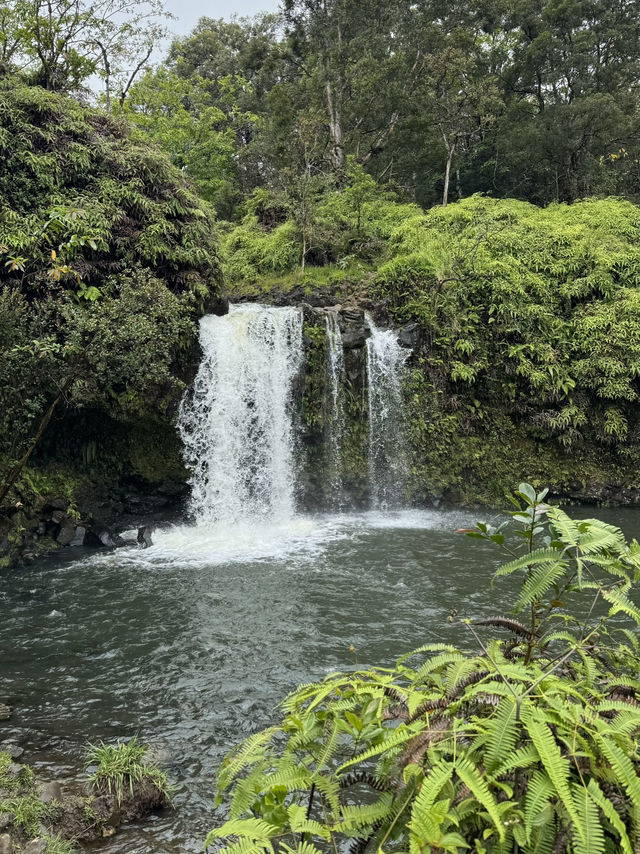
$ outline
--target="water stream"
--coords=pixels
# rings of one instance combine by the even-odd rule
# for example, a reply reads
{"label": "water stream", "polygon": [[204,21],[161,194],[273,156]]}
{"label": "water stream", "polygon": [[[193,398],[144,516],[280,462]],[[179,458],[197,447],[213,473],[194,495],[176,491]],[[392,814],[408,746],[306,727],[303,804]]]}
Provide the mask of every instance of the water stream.
{"label": "water stream", "polygon": [[372,506],[376,509],[401,507],[405,501],[404,490],[408,474],[407,442],[402,387],[402,380],[405,363],[409,354],[398,342],[397,331],[390,329],[381,329],[376,326],[371,316],[366,316],[372,335],[366,340],[369,426],[369,475]]}
{"label": "water stream", "polygon": [[234,306],[225,317],[207,316],[200,321],[202,359],[191,394],[186,397],[181,408],[179,426],[185,449],[185,457],[193,472],[191,510],[198,524],[245,522],[255,518],[288,518],[293,514],[295,482],[292,385],[302,361],[302,313],[297,308],[275,308],[258,305]]}

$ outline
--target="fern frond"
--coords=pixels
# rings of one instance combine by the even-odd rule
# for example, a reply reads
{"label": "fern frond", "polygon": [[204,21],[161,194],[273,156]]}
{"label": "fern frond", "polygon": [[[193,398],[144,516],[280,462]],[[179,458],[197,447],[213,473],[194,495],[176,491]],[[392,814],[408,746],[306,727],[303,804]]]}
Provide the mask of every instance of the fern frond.
{"label": "fern frond", "polygon": [[489,719],[486,730],[486,747],[484,760],[486,769],[489,775],[506,760],[515,747],[518,738],[519,728],[517,717],[517,707],[515,701],[511,698],[502,698],[495,714]]}
{"label": "fern frond", "polygon": [[330,840],[331,834],[327,827],[317,821],[307,818],[307,808],[298,804],[291,804],[288,808],[289,824],[292,831],[298,833],[309,833],[320,837],[326,840]]}
{"label": "fern frond", "polygon": [[539,762],[539,756],[535,748],[531,744],[517,749],[494,771],[493,778],[499,778],[504,776],[514,770],[519,769],[525,769]]}
{"label": "fern frond", "polygon": [[629,616],[640,626],[640,611],[620,588],[614,588],[609,590],[603,590],[602,593],[603,598],[612,604],[609,614],[612,616],[621,612],[625,613]]}
{"label": "fern frond", "polygon": [[604,833],[599,818],[598,808],[586,788],[582,785],[574,784],[573,789],[573,798],[582,824],[582,833],[574,833],[573,848],[575,854],[603,854],[605,847]]}
{"label": "fern frond", "polygon": [[218,792],[224,791],[244,768],[256,761],[262,756],[263,749],[280,729],[279,727],[270,727],[261,732],[253,734],[246,739],[242,744],[225,759],[221,767],[218,778]]}
{"label": "fern frond", "polygon": [[535,601],[539,601],[542,597],[566,572],[566,563],[562,561],[558,561],[554,563],[549,563],[534,570],[524,583],[518,600],[516,610],[521,610],[528,605]]}
{"label": "fern frond", "polygon": [[541,713],[537,710],[523,709],[523,721],[540,758],[540,760],[555,788],[557,795],[565,807],[573,824],[577,828],[580,838],[585,843],[584,830],[581,824],[581,819],[571,795],[569,784],[570,771],[568,762],[563,756],[546,721]]}
{"label": "fern frond", "polygon": [[549,548],[541,548],[525,554],[509,562],[498,569],[494,574],[494,578],[509,575],[521,569],[527,569],[545,564],[556,564],[562,556],[561,552],[555,549]]}
{"label": "fern frond", "polygon": [[547,517],[550,521],[558,537],[565,546],[573,547],[577,546],[580,535],[579,525],[563,511],[557,507],[553,507],[547,512]]}
{"label": "fern frond", "polygon": [[373,823],[382,819],[389,814],[393,799],[392,793],[384,793],[377,801],[371,804],[361,805],[342,805],[340,812],[340,820],[334,825],[333,830],[340,832],[347,832],[353,829],[358,829]]}
{"label": "fern frond", "polygon": [[548,776],[545,771],[536,771],[534,775],[528,783],[524,809],[526,830],[528,836],[530,836],[532,829],[534,820],[538,815],[550,801],[555,794],[555,789]]}
{"label": "fern frond", "polygon": [[400,727],[392,731],[389,737],[379,744],[369,748],[341,765],[337,768],[335,773],[338,775],[347,768],[371,758],[401,745],[415,737],[415,731]]}
{"label": "fern frond", "polygon": [[505,836],[505,827],[502,821],[498,807],[494,797],[490,791],[485,779],[475,765],[468,758],[464,757],[457,760],[455,764],[455,772],[458,777],[469,789],[478,802],[480,802],[489,815],[497,830],[501,841]]}
{"label": "fern frond", "polygon": [[448,664],[461,662],[465,661],[465,656],[459,652],[445,652],[428,659],[421,666],[416,673],[414,682],[418,683],[422,682],[429,674],[442,669]]}
{"label": "fern frond", "polygon": [[476,620],[472,623],[477,626],[492,626],[509,630],[515,634],[523,637],[528,640],[533,636],[530,629],[520,622],[514,619],[498,616],[480,620]]}
{"label": "fern frond", "polygon": [[616,809],[609,799],[605,796],[596,779],[592,777],[589,781],[587,788],[592,799],[602,811],[602,812],[611,825],[618,834],[621,848],[621,854],[633,854],[633,849],[627,833],[627,830]]}
{"label": "fern frond", "polygon": [[280,832],[277,828],[258,818],[233,819],[226,822],[218,828],[211,831],[205,839],[204,848],[209,847],[215,840],[233,836],[237,836],[258,844],[272,853],[273,849],[270,839]]}

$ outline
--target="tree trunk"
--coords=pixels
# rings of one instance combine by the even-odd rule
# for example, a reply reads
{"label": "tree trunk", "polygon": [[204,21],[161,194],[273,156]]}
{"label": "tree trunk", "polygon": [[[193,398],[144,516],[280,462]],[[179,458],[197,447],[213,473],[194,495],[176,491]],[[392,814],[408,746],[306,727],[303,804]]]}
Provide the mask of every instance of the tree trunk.
{"label": "tree trunk", "polygon": [[451,145],[447,141],[447,159],[444,185],[442,206],[446,207],[448,203],[448,199],[450,179],[451,168],[455,147]]}
{"label": "tree trunk", "polygon": [[23,456],[8,473],[0,490],[0,506],[17,480],[20,475],[22,470],[30,457],[43,434],[57,406],[73,382],[73,378],[69,378],[65,382],[58,395],[50,405],[41,419],[37,432],[30,446]]}
{"label": "tree trunk", "polygon": [[326,88],[327,105],[329,116],[329,127],[331,143],[330,154],[330,160],[332,168],[339,173],[345,172],[345,155],[341,122],[341,118],[339,109],[335,103],[331,83],[327,79]]}

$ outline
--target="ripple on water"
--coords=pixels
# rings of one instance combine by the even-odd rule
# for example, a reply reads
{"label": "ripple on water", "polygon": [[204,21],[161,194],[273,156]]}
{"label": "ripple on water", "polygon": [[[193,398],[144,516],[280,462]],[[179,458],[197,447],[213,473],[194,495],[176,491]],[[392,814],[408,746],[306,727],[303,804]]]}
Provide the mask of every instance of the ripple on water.
{"label": "ripple on water", "polygon": [[446,620],[452,607],[462,615],[486,615],[504,610],[510,600],[500,585],[490,591],[487,582],[498,558],[485,545],[451,533],[473,521],[467,513],[413,512],[302,517],[293,522],[231,529],[174,527],[156,533],[154,546],[144,551],[128,548],[75,560],[48,559],[0,580],[0,690],[17,710],[2,733],[21,742],[39,767],[70,778],[81,764],[85,742],[138,736],[152,746],[178,786],[176,811],[119,834],[101,850],[110,854],[172,854],[201,851],[201,841],[214,822],[212,781],[217,764],[234,742],[274,720],[276,703],[298,683],[321,678],[332,669],[390,663],[400,654],[427,641],[446,639],[468,644]]}

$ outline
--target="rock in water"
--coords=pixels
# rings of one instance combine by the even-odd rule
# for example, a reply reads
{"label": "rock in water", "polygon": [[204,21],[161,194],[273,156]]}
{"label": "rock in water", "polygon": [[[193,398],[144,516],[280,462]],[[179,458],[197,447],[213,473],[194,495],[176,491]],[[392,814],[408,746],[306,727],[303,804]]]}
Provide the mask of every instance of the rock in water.
{"label": "rock in water", "polygon": [[7,720],[11,717],[12,709],[8,706],[4,704],[0,703],[0,720]]}
{"label": "rock in water", "polygon": [[143,526],[138,529],[137,542],[142,550],[153,545],[152,538],[152,530],[151,526]]}

